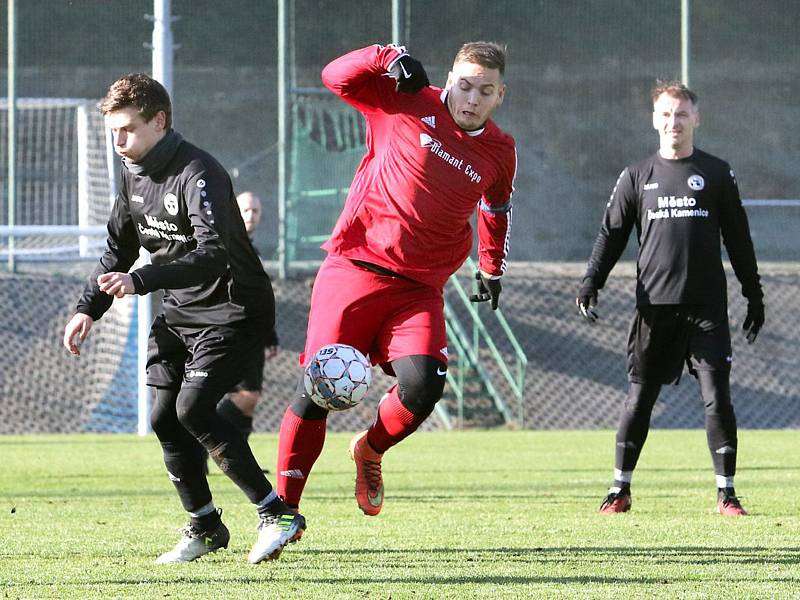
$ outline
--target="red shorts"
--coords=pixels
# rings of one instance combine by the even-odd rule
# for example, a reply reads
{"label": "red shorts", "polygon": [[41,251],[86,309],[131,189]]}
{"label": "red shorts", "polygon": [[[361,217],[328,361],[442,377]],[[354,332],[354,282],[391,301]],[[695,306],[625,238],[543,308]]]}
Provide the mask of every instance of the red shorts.
{"label": "red shorts", "polygon": [[374,272],[357,265],[347,259],[336,256],[328,256],[320,268],[313,286],[305,350],[300,356],[300,364],[305,367],[306,359],[323,346],[332,343],[345,343],[357,348],[368,357],[373,365],[383,365],[402,357],[416,355],[430,355],[447,364],[447,355],[443,297],[441,291],[424,284],[400,277],[395,277]]}

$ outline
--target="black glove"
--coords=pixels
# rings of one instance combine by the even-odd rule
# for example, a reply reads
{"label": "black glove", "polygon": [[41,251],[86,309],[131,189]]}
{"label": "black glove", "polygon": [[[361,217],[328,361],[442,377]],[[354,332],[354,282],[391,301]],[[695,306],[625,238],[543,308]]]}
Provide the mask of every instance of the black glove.
{"label": "black glove", "polygon": [[579,312],[585,319],[591,323],[594,323],[599,317],[595,310],[598,295],[597,290],[590,286],[585,286],[581,287],[576,298],[576,304],[579,310]]}
{"label": "black glove", "polygon": [[484,276],[480,271],[475,271],[475,277],[476,283],[475,287],[476,293],[469,297],[471,302],[483,302],[491,300],[491,306],[492,310],[497,310],[499,303],[499,297],[502,290],[502,285],[499,279],[490,279]]}
{"label": "black glove", "polygon": [[409,94],[415,94],[430,84],[428,77],[421,63],[417,60],[408,55],[402,55],[392,66],[389,75],[397,80],[396,91]]}
{"label": "black glove", "polygon": [[742,326],[748,343],[752,344],[755,340],[759,332],[765,321],[765,309],[762,299],[748,301],[747,314]]}

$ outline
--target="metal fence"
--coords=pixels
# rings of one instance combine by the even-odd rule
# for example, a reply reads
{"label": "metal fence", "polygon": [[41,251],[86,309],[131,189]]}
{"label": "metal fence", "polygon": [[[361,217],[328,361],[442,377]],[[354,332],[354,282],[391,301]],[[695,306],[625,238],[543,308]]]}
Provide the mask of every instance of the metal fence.
{"label": "metal fence", "polygon": [[[97,322],[78,359],[67,354],[60,345],[62,331],[91,264],[61,265],[59,274],[44,265],[28,265],[26,273],[0,274],[0,310],[4,316],[0,334],[0,433],[59,431],[136,431],[137,417],[134,298],[114,303],[114,309]],[[498,389],[528,429],[615,427],[627,389],[625,358],[628,325],[634,308],[634,269],[632,263],[618,265],[600,296],[601,320],[592,327],[576,314],[573,295],[584,265],[573,263],[513,263],[504,287],[503,304],[508,320],[529,360],[521,407],[513,403],[514,394],[490,359],[483,361]],[[800,427],[800,377],[795,366],[800,347],[800,327],[793,317],[800,267],[797,263],[764,263],[761,268],[766,297],[767,323],[754,345],[746,344],[740,330],[746,304],[739,296],[738,284],[729,271],[730,315],[734,353],[731,390],[740,426],[752,428]],[[265,364],[263,398],[256,411],[255,428],[259,431],[276,431],[299,377],[298,355],[303,348],[310,295],[310,278],[276,281],[277,327],[281,349],[277,358]],[[697,383],[686,373],[678,386],[665,386],[653,414],[653,426],[665,428],[703,427],[703,410]],[[502,425],[503,420],[485,395],[467,397],[461,410],[450,392],[442,403],[454,426],[485,427]],[[329,416],[331,430],[355,430],[367,427],[373,417],[377,402],[393,381],[374,368],[375,381],[365,403],[354,409]],[[497,335],[498,349],[512,363],[515,349],[502,344]],[[443,421],[435,414],[424,424],[427,429],[443,428]],[[491,333],[496,333],[497,323],[492,318],[485,322]],[[468,284],[471,273],[465,272],[462,279]]]}

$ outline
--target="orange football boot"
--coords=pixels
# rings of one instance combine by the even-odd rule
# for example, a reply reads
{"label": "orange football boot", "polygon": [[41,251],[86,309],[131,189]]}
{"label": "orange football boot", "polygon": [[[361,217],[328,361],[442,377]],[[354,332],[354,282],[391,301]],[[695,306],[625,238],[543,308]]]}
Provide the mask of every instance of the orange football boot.
{"label": "orange football boot", "polygon": [[720,514],[724,516],[733,516],[735,517],[744,516],[748,514],[742,506],[736,494],[728,493],[724,490],[720,490],[718,494],[717,511]]}
{"label": "orange football boot", "polygon": [[624,489],[617,493],[612,492],[607,495],[603,501],[599,510],[599,512],[606,514],[623,513],[630,510],[632,503],[630,491],[628,489]]}
{"label": "orange football boot", "polygon": [[383,454],[378,453],[372,449],[367,440],[367,430],[353,437],[348,451],[356,466],[356,475],[355,496],[359,507],[366,515],[373,516],[379,514],[382,508],[384,496],[384,489],[381,471],[381,462]]}

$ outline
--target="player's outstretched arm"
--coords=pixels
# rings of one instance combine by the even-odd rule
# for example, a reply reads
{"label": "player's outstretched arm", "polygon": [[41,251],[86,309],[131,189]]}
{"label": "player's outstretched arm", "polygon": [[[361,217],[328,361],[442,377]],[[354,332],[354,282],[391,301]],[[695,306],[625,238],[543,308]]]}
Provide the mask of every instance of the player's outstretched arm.
{"label": "player's outstretched arm", "polygon": [[68,351],[72,354],[78,356],[80,355],[80,346],[88,336],[94,321],[91,316],[81,313],[76,313],[65,327],[63,340],[63,344]]}
{"label": "player's outstretched arm", "polygon": [[349,52],[326,65],[321,74],[322,83],[333,93],[364,114],[373,111],[395,112],[402,105],[404,98],[397,92],[416,93],[429,83],[423,67],[419,62],[407,55],[404,48],[400,46],[375,44],[370,46]]}

